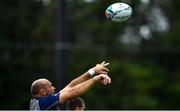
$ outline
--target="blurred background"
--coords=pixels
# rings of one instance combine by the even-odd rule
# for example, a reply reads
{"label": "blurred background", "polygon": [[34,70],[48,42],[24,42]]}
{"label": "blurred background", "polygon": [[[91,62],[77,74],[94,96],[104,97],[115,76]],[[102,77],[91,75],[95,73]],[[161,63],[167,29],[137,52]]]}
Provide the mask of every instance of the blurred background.
{"label": "blurred background", "polygon": [[[112,79],[112,85],[104,86],[99,84],[94,87],[88,92],[82,96],[86,104],[86,109],[136,109],[180,109],[179,102],[180,98],[180,15],[179,0],[14,0],[10,2],[6,0],[1,0],[0,3],[0,75],[0,109],[29,109],[29,102],[31,98],[30,87],[32,82],[39,78],[48,78],[59,90],[74,78],[83,73],[96,64],[103,61],[110,62],[110,76]],[[131,18],[124,22],[120,23],[111,22],[103,15],[108,6],[116,2],[123,2],[128,4],[132,7],[133,11]]]}

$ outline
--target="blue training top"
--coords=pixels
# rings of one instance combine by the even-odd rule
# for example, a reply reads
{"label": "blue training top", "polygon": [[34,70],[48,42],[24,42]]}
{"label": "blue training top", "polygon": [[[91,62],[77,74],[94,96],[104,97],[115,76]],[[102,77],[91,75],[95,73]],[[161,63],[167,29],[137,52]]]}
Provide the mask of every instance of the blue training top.
{"label": "blue training top", "polygon": [[48,96],[44,96],[36,98],[37,99],[32,99],[30,105],[30,110],[42,110],[53,109],[51,108],[55,109],[53,108],[58,109],[55,107],[59,105],[57,104],[61,103],[59,101],[59,97],[60,93],[59,92],[55,94],[49,94]]}

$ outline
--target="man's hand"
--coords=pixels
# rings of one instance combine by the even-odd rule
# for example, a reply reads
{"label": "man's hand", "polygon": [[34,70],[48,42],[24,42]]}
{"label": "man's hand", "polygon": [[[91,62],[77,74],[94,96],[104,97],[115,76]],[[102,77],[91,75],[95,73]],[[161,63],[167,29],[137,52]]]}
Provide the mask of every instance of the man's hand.
{"label": "man's hand", "polygon": [[111,79],[108,75],[104,74],[100,74],[98,75],[93,77],[94,80],[103,84],[106,85],[111,83]]}
{"label": "man's hand", "polygon": [[93,68],[96,74],[108,74],[109,70],[107,67],[109,64],[110,63],[106,63],[104,60],[101,64],[98,64],[94,67]]}

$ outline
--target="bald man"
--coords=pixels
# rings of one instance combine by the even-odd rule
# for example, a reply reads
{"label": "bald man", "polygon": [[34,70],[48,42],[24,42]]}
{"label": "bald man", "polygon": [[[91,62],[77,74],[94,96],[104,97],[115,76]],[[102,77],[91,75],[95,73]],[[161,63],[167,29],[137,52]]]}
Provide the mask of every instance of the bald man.
{"label": "bald man", "polygon": [[60,105],[64,103],[69,99],[80,96],[81,95],[88,91],[89,89],[97,83],[101,83],[105,85],[110,84],[111,82],[111,78],[107,75],[109,71],[110,70],[106,67],[110,64],[109,63],[103,62],[100,64],[98,64],[94,67],[90,69],[86,72],[80,76],[71,81],[66,87],[59,91],[55,93],[55,88],[49,80],[43,78],[34,81],[31,86],[31,93],[33,97],[33,99],[31,99],[30,106],[30,110],[43,110],[54,109],[58,110]]}

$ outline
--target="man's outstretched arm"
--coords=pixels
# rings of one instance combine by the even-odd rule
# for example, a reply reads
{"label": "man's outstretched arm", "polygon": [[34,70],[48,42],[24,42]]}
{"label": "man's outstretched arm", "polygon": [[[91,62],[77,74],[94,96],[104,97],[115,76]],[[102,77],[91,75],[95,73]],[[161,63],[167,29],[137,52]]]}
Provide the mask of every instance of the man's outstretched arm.
{"label": "man's outstretched arm", "polygon": [[101,75],[98,75],[92,78],[77,85],[73,87],[69,87],[64,89],[60,91],[60,96],[59,98],[61,103],[63,103],[69,99],[75,97],[79,96],[83,94],[88,91],[91,87],[95,85],[96,82],[99,82],[105,85],[110,84],[111,82],[111,78],[107,75],[103,74],[99,74]]}

